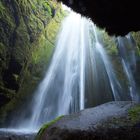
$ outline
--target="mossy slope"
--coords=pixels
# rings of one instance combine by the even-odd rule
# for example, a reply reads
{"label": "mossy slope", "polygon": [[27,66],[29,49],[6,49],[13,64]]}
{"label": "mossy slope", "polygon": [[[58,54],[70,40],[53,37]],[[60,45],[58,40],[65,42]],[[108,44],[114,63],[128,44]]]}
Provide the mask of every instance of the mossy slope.
{"label": "mossy slope", "polygon": [[59,4],[54,0],[1,0],[0,3],[0,102],[1,100],[0,107],[0,122],[4,122],[9,114],[15,110],[16,106],[20,106],[24,102],[30,98],[36,86],[41,79],[43,75],[48,63],[53,51],[55,40],[61,21],[64,17],[64,13],[62,9],[60,4]]}

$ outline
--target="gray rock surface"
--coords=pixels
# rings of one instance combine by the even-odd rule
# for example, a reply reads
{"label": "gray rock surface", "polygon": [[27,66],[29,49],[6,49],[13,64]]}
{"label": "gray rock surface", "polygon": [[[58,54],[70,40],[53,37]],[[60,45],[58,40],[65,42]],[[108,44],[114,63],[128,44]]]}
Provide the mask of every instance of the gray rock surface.
{"label": "gray rock surface", "polygon": [[34,140],[35,139],[36,133],[30,132],[25,133],[27,132],[20,132],[12,131],[8,129],[7,130],[5,129],[0,129],[0,140]]}
{"label": "gray rock surface", "polygon": [[117,102],[111,102],[92,108],[83,110],[83,111],[71,115],[65,116],[61,119],[47,128],[41,136],[40,140],[136,140],[134,139],[139,140],[140,138],[140,124],[139,122],[135,123],[133,123],[129,116],[129,109],[135,106],[136,104],[137,103],[127,101],[123,102],[124,101],[119,101]]}

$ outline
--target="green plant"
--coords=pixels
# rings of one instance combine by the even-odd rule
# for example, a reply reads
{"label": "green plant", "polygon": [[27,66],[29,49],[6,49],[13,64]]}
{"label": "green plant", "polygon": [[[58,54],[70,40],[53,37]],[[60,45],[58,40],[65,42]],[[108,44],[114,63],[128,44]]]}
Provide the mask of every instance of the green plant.
{"label": "green plant", "polygon": [[137,105],[129,110],[128,113],[129,113],[129,117],[132,123],[136,123],[140,122],[140,104],[138,105]]}
{"label": "green plant", "polygon": [[47,128],[62,118],[64,116],[61,116],[48,123],[43,125],[39,131],[35,139],[36,140],[41,140],[41,138],[43,134],[47,129]]}

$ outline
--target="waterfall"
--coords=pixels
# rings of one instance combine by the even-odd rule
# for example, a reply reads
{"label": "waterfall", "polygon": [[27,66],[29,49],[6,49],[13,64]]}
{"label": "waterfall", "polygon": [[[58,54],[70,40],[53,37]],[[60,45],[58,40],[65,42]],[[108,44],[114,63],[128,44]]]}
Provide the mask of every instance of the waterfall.
{"label": "waterfall", "polygon": [[87,22],[86,18],[80,17],[82,16],[73,12],[63,21],[60,34],[58,35],[58,39],[55,50],[54,54],[49,67],[43,80],[40,84],[35,94],[33,101],[31,105],[31,116],[25,120],[22,118],[20,122],[19,128],[38,129],[44,122],[49,121],[57,117],[58,116],[65,114],[69,114],[71,112],[75,112],[79,110],[84,109],[84,97],[85,91],[84,93],[85,79],[85,56],[86,42],[88,39],[84,34]]}
{"label": "waterfall", "polygon": [[122,62],[123,67],[129,83],[129,92],[132,100],[135,101],[139,101],[139,97],[138,92],[137,90],[135,81],[133,76],[133,72],[135,72],[136,68],[136,63],[135,52],[135,48],[134,48],[135,46],[133,41],[132,38],[131,34],[126,35],[128,36],[122,37],[118,37],[117,39],[118,43],[117,48],[118,46],[118,49]]}
{"label": "waterfall", "polygon": [[120,97],[122,93],[121,85],[120,84],[118,80],[117,79],[112,66],[110,61],[104,49],[102,44],[100,42],[98,38],[96,30],[95,25],[93,25],[93,31],[95,35],[96,43],[95,42],[95,47],[101,56],[105,66],[105,69],[107,73],[110,83],[110,84],[112,91],[114,99],[115,100],[121,100],[121,97]]}
{"label": "waterfall", "polygon": [[[29,130],[38,130],[42,124],[48,122],[61,115],[69,114],[86,108],[95,106],[99,104],[114,100],[123,100],[122,96],[123,92],[121,85],[114,70],[113,66],[101,40],[101,36],[99,36],[96,27],[89,18],[87,19],[78,14],[71,11],[69,15],[65,18],[60,29],[60,33],[58,35],[56,46],[50,65],[42,81],[39,85],[35,93],[31,103],[29,107],[29,111],[22,113],[18,120],[14,120],[12,127],[16,124],[16,128],[21,129],[25,128]],[[123,42],[121,38],[118,38],[118,48],[124,69],[130,84],[130,92],[132,100],[137,100],[136,88],[130,67],[131,67],[126,58]],[[126,96],[126,100],[130,99]],[[133,63],[134,61],[134,54],[133,56]]]}

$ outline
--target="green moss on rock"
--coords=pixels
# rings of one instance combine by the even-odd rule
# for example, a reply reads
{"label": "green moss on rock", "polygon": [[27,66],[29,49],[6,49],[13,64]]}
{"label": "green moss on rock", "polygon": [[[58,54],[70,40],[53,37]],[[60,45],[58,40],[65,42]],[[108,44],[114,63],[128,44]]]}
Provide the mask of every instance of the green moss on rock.
{"label": "green moss on rock", "polygon": [[136,45],[136,52],[139,57],[140,57],[140,32],[132,32],[132,35],[135,41]]}
{"label": "green moss on rock", "polygon": [[129,112],[129,117],[132,123],[137,124],[135,123],[140,123],[140,105],[136,105],[136,106],[130,109]]}
{"label": "green moss on rock", "polygon": [[38,132],[36,137],[35,140],[41,140],[44,133],[47,129],[47,128],[62,118],[64,116],[61,116],[48,123],[43,125],[40,129],[39,132]]}
{"label": "green moss on rock", "polygon": [[[1,0],[0,3],[0,81],[1,91],[3,95],[0,97],[6,97],[10,95],[8,91],[12,91],[13,93],[0,108],[0,123],[2,124],[7,121],[10,116],[17,113],[20,108],[24,104],[26,104],[27,100],[31,97],[35,90],[38,84],[42,78],[52,55],[53,49],[54,49],[55,39],[59,30],[60,24],[65,15],[62,9],[60,4],[53,0],[13,0],[9,1]],[[58,19],[58,15],[60,15]]]}

